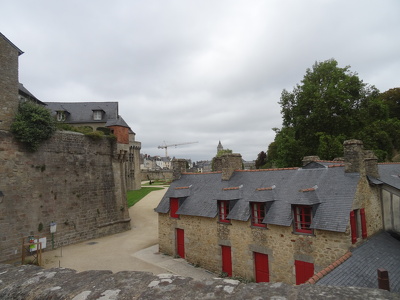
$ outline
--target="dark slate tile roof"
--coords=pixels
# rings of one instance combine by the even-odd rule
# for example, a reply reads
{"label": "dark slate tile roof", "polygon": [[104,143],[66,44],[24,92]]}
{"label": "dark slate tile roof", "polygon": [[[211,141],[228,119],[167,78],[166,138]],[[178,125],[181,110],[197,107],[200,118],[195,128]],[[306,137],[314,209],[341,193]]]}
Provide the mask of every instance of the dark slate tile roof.
{"label": "dark slate tile roof", "polygon": [[249,201],[262,202],[268,202],[268,208],[265,219],[266,223],[285,226],[292,226],[292,204],[312,205],[315,213],[311,226],[313,228],[341,232],[345,232],[349,219],[349,213],[351,209],[359,178],[359,173],[344,173],[344,167],[330,167],[326,166],[322,168],[318,166],[317,168],[301,169],[296,168],[252,171],[236,171],[229,181],[222,181],[221,173],[197,174],[183,174],[179,180],[174,181],[156,209],[157,212],[164,213],[169,212],[169,198],[173,196],[175,187],[191,185],[191,193],[183,202],[177,213],[179,214],[214,218],[217,214],[217,200],[238,200],[230,212],[229,218],[246,222],[250,216]]}
{"label": "dark slate tile roof", "polygon": [[[118,121],[118,102],[44,102],[47,104],[47,108],[51,110],[54,115],[58,111],[64,111],[69,112],[65,123],[103,123],[112,120]],[[100,110],[104,111],[104,115],[102,120],[93,120],[93,110]]]}
{"label": "dark slate tile roof", "polygon": [[19,93],[23,95],[21,96],[28,97],[32,100],[41,105],[46,105],[46,104],[38,99],[28,90],[22,85],[24,84],[19,83]]}
{"label": "dark slate tile roof", "polygon": [[[398,189],[400,189],[400,163],[385,163],[383,164],[378,164],[378,168],[380,176],[379,179],[382,182]],[[375,178],[370,178],[374,181],[373,182],[377,183]]]}
{"label": "dark slate tile roof", "polygon": [[336,268],[319,280],[316,284],[320,285],[343,286],[352,286],[374,288],[378,288],[377,277],[377,268],[384,268],[389,272],[390,287],[392,292],[400,292],[400,241],[394,238],[388,232],[383,232],[372,237],[360,246],[356,248],[352,251],[352,256]]}

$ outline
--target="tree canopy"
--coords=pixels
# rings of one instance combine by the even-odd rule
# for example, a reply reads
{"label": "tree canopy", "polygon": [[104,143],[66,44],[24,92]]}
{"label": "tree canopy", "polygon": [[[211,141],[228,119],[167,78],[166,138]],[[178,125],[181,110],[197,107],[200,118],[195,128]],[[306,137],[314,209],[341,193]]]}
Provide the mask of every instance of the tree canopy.
{"label": "tree canopy", "polygon": [[281,129],[274,128],[276,134],[275,139],[268,149],[266,166],[284,167],[301,165],[302,157],[310,155],[317,155],[322,159],[330,160],[343,155],[343,142],[347,139],[358,139],[363,140],[365,147],[374,151],[380,160],[390,160],[396,149],[400,149],[398,138],[400,134],[400,89],[393,89],[381,94],[374,86],[364,83],[355,72],[350,72],[350,66],[340,68],[336,60],[331,59],[321,62],[316,62],[311,69],[307,69],[301,83],[296,85],[291,92],[284,89],[281,94],[280,102],[283,124]]}

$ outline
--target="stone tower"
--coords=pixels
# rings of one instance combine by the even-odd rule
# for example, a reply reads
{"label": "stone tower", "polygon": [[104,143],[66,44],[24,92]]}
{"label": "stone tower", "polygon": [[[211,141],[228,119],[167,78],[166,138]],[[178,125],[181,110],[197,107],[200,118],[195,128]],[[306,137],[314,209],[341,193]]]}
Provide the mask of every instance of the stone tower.
{"label": "stone tower", "polygon": [[18,56],[24,53],[18,48],[1,33],[0,34],[0,130],[4,130],[9,131],[12,122],[17,111],[19,102],[18,93],[19,84],[18,73]]}
{"label": "stone tower", "polygon": [[223,148],[223,147],[220,141],[219,142],[219,143],[217,147],[217,154],[224,149]]}

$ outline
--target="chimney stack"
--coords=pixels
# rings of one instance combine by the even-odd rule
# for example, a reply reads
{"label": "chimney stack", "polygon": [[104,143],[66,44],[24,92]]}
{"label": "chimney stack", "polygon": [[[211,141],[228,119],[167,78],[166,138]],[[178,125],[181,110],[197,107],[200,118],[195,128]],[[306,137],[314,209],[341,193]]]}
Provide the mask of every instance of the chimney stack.
{"label": "chimney stack", "polygon": [[241,154],[236,153],[232,153],[230,154],[226,154],[221,156],[222,168],[222,180],[229,180],[233,174],[235,170],[239,170],[242,169],[242,158]]}
{"label": "chimney stack", "polygon": [[369,175],[379,179],[379,173],[378,169],[377,158],[374,153],[370,150],[363,150],[363,142],[359,140],[348,140],[344,142],[344,151],[345,173],[359,173],[362,175]]}
{"label": "chimney stack", "polygon": [[302,161],[302,165],[304,166],[311,162],[319,161],[320,160],[319,156],[305,156]]}
{"label": "chimney stack", "polygon": [[186,160],[184,159],[174,159],[172,160],[173,172],[173,181],[178,180],[181,176],[182,173],[186,172]]}

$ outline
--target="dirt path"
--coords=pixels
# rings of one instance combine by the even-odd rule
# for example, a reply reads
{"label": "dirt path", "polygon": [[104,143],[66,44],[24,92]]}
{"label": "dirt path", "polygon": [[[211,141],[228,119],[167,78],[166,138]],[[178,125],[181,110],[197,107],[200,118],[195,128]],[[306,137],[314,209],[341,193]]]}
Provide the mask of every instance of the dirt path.
{"label": "dirt path", "polygon": [[64,247],[51,251],[44,252],[43,259],[46,268],[61,267],[74,269],[78,271],[93,270],[110,270],[114,272],[123,271],[147,271],[155,274],[166,273],[165,269],[144,261],[134,256],[134,253],[154,245],[158,244],[158,233],[157,214],[154,210],[167,189],[152,192],[128,210],[132,220],[131,222],[132,230],[125,232]]}

